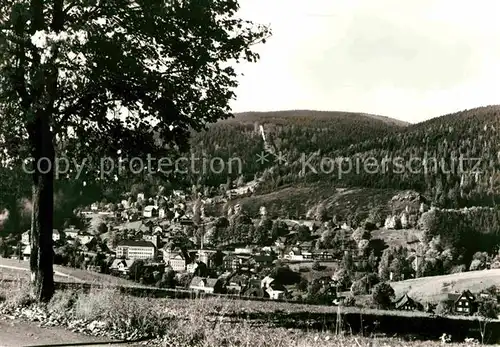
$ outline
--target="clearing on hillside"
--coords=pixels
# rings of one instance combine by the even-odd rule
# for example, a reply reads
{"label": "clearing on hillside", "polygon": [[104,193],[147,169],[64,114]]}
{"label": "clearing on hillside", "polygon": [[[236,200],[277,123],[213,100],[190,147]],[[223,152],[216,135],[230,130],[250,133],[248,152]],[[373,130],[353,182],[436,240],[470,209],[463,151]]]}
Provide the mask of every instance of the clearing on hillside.
{"label": "clearing on hillside", "polygon": [[491,270],[473,271],[448,275],[425,277],[397,282],[390,283],[398,297],[407,293],[411,298],[424,303],[437,303],[446,298],[448,293],[461,292],[465,290],[469,290],[473,293],[479,292],[492,286],[500,286],[500,268]]}

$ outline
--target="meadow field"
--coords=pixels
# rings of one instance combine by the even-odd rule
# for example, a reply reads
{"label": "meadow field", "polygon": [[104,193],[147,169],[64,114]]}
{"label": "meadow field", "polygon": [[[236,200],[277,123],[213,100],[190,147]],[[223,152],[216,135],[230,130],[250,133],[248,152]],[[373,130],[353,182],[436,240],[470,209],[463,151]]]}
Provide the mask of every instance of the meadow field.
{"label": "meadow field", "polygon": [[[443,344],[439,337],[443,334],[450,334],[447,346],[470,346],[477,344],[479,340],[468,336],[455,336],[449,331],[444,330],[433,339],[422,339],[416,334],[390,334],[379,331],[353,331],[347,311],[340,315],[341,319],[331,324],[322,323],[320,327],[312,325],[306,326],[296,323],[307,323],[306,314],[311,320],[315,312],[324,313],[336,318],[338,308],[321,306],[299,305],[284,303],[264,303],[245,301],[235,301],[218,298],[190,300],[127,297],[111,289],[95,289],[87,293],[65,290],[57,291],[52,300],[46,305],[40,305],[32,302],[26,294],[26,288],[0,282],[0,318],[4,315],[35,321],[45,327],[62,326],[77,332],[98,336],[106,336],[118,339],[134,340],[140,338],[147,338],[149,346],[194,347],[307,347],[373,347],[378,346],[437,347]],[[391,325],[405,324],[404,319],[418,321],[419,317],[406,313],[401,313],[393,319]],[[393,313],[380,311],[376,313],[381,322],[381,329],[385,325],[383,317]],[[281,320],[286,316],[290,317],[292,326],[285,326]],[[366,310],[367,324],[370,316]],[[461,320],[454,323],[460,326]],[[299,322],[297,314],[302,316]],[[432,322],[435,326],[437,321]]]}
{"label": "meadow field", "polygon": [[438,303],[447,296],[447,293],[460,292],[464,290],[470,290],[473,294],[492,286],[500,286],[500,269],[491,269],[493,270],[472,271],[447,275],[426,277],[390,283],[398,297],[406,293],[412,298],[418,301],[423,302]]}

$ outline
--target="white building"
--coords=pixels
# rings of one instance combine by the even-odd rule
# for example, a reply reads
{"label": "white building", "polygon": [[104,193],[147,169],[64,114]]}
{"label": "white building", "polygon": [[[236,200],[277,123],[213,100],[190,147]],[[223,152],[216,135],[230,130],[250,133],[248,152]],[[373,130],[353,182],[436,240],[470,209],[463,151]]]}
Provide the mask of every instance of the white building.
{"label": "white building", "polygon": [[183,191],[181,190],[173,190],[173,196],[180,198],[185,198],[185,195]]}
{"label": "white building", "polygon": [[63,231],[66,236],[66,237],[70,237],[74,239],[77,237],[80,231],[79,229],[76,229],[74,225],[70,225],[69,228],[68,228]]}
{"label": "white building", "polygon": [[21,240],[22,244],[27,245],[31,244],[30,243],[30,230],[27,231],[22,234]]}
{"label": "white building", "polygon": [[166,212],[165,208],[160,208],[158,211],[158,217],[161,218],[165,218],[166,214]]}
{"label": "white building", "polygon": [[145,207],[143,212],[143,216],[147,218],[157,217],[158,215],[158,209],[156,206],[152,205],[149,205]]}
{"label": "white building", "polygon": [[[21,243],[25,245],[29,245],[30,243],[30,229],[22,234],[21,241]],[[53,229],[52,238],[54,242],[60,240],[60,234],[58,230],[57,229]]]}
{"label": "white building", "polygon": [[237,254],[253,254],[253,250],[250,248],[235,248],[234,253]]}
{"label": "white building", "polygon": [[175,272],[182,272],[186,271],[186,261],[183,256],[182,254],[178,253],[169,257],[167,261],[168,265],[170,265]]}
{"label": "white building", "polygon": [[147,241],[141,240],[140,241],[126,240],[127,241],[122,241],[117,245],[116,252],[116,257],[120,258],[124,257],[126,259],[146,259],[155,258],[156,253],[156,249],[153,243]]}
{"label": "white building", "polygon": [[31,248],[29,245],[24,248],[22,258],[23,256],[23,260],[29,260],[30,258],[31,252]]}
{"label": "white building", "polygon": [[95,238],[95,237],[91,235],[84,234],[82,235],[78,235],[74,238],[77,240],[78,240],[81,245],[85,245],[94,240]]}
{"label": "white building", "polygon": [[199,265],[197,264],[199,263],[193,262],[195,263],[191,263],[187,265],[186,266],[186,271],[189,273],[195,273],[195,272]]}

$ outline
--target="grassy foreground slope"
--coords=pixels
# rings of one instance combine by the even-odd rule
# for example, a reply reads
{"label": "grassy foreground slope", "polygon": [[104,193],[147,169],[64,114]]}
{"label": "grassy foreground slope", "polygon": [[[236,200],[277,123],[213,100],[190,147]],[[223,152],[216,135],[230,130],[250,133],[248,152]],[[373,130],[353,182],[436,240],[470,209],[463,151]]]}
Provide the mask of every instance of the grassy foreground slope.
{"label": "grassy foreground slope", "polygon": [[[109,275],[92,272],[80,269],[71,268],[58,265],[54,265],[54,273],[55,271],[54,280],[60,282],[75,282],[94,283],[104,285],[112,285],[137,286],[137,283],[117,277]],[[29,261],[19,261],[0,257],[0,279],[8,279],[29,278]]]}
{"label": "grassy foreground slope", "polygon": [[[147,298],[129,297],[109,289],[93,290],[89,293],[70,291],[58,291],[48,305],[38,305],[30,301],[23,287],[3,287],[0,282],[0,314],[11,315],[19,319],[36,320],[43,326],[62,326],[78,331],[94,335],[117,339],[130,339],[147,338],[149,346],[194,347],[209,347],[214,346],[229,347],[240,346],[286,347],[315,346],[321,347],[354,346],[364,347],[387,346],[406,346],[410,347],[437,346],[442,343],[437,339],[443,332],[450,333],[451,327],[475,324],[468,318],[449,320],[447,324],[438,326],[432,339],[425,341],[415,341],[405,338],[406,334],[396,334],[401,338],[388,338],[380,336],[383,329],[398,326],[419,328],[413,323],[417,320],[428,319],[427,323],[436,327],[437,319],[407,312],[395,312],[395,316],[387,316],[387,312],[381,311],[372,315],[367,311],[349,316],[345,309],[339,324],[335,324],[336,308],[273,303],[269,304],[219,299],[204,299],[194,300],[162,299],[152,300]],[[367,329],[356,336],[352,329],[353,323],[361,322]],[[471,335],[453,336],[455,341],[463,341]],[[380,327],[373,331],[374,320],[381,323]],[[471,343],[458,343],[451,345],[466,346]],[[388,336],[396,336],[392,332]],[[317,314],[324,311],[324,315]],[[402,324],[395,324],[396,320]]]}
{"label": "grassy foreground slope", "polygon": [[439,276],[425,277],[397,282],[390,283],[398,297],[406,293],[411,297],[422,302],[437,303],[446,297],[447,293],[461,292],[464,290],[469,290],[474,293],[485,289],[492,286],[500,286],[500,268],[491,270],[473,271]]}

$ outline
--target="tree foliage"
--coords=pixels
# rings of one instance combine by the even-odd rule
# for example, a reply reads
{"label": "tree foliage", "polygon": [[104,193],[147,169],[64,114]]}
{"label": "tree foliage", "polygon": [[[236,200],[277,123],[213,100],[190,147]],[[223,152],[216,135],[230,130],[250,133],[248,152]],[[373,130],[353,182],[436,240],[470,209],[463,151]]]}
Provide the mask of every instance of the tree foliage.
{"label": "tree foliage", "polygon": [[372,299],[375,305],[376,304],[378,308],[382,309],[386,309],[390,308],[392,304],[392,300],[395,295],[393,288],[386,282],[382,282],[374,286],[372,293]]}
{"label": "tree foliage", "polygon": [[[48,301],[53,293],[52,244],[54,179],[75,180],[76,163],[83,167],[76,181],[111,180],[115,174],[126,177],[145,170],[137,161],[124,172],[109,169],[111,158],[117,165],[119,157],[127,161],[130,157],[148,158],[148,174],[157,173],[158,163],[151,164],[150,158],[158,158],[166,153],[174,155],[187,147],[190,130],[201,131],[207,123],[230,117],[229,101],[234,97],[237,74],[232,65],[242,60],[255,62],[259,56],[250,48],[253,44],[266,41],[269,29],[238,18],[236,13],[239,7],[237,1],[162,1],[158,2],[126,0],[94,1],[72,1],[14,0],[0,5],[0,141],[12,166],[23,162],[30,156],[32,165],[33,209],[31,270],[34,276],[34,294],[40,300]],[[55,178],[55,158],[70,158],[72,168]],[[104,169],[102,159],[108,157]]]}

